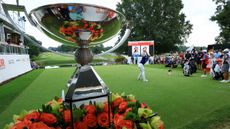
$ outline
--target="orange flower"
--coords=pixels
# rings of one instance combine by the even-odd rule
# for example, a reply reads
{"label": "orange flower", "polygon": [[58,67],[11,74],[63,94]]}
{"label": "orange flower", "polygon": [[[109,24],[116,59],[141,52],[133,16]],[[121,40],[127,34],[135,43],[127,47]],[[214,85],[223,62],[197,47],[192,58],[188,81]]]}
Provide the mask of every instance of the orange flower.
{"label": "orange flower", "polygon": [[[104,112],[108,113],[109,111],[109,107],[108,109],[109,106],[107,102],[104,104]],[[112,110],[110,106],[110,108],[110,113]]]}
{"label": "orange flower", "polygon": [[63,102],[62,98],[59,98],[57,101],[58,103],[62,103]]}
{"label": "orange flower", "polygon": [[66,123],[72,122],[71,121],[71,114],[70,110],[65,110],[63,114],[63,118]]}
{"label": "orange flower", "polygon": [[163,122],[162,122],[159,127],[159,129],[164,129],[164,125]]}
{"label": "orange flower", "polygon": [[87,125],[83,122],[75,122],[74,125],[74,129],[88,129]]}
{"label": "orange flower", "polygon": [[95,106],[91,105],[87,105],[85,106],[84,107],[84,108],[88,114],[95,114],[96,112],[96,110]]}
{"label": "orange flower", "polygon": [[99,125],[102,127],[108,127],[109,125],[109,119],[107,118],[109,118],[107,113],[103,112],[103,113],[98,114],[97,120]]}
{"label": "orange flower", "polygon": [[117,126],[120,121],[123,120],[124,116],[125,115],[121,115],[117,113],[117,114],[114,115],[114,125]]}
{"label": "orange flower", "polygon": [[133,121],[129,120],[122,120],[118,123],[120,127],[128,129],[133,129],[134,125]]}
{"label": "orange flower", "polygon": [[33,122],[35,121],[39,121],[40,115],[40,113],[36,111],[34,111],[31,113],[26,115],[24,119],[25,119],[29,120]]}
{"label": "orange flower", "polygon": [[12,127],[9,129],[20,129],[29,128],[30,124],[32,124],[32,122],[26,119],[23,121],[19,121]]}
{"label": "orange flower", "polygon": [[116,107],[120,105],[120,102],[121,104],[124,100],[124,99],[120,97],[116,99],[112,102],[113,107]]}
{"label": "orange flower", "polygon": [[28,129],[53,129],[51,128],[42,122],[34,122],[36,123],[31,124]]}
{"label": "orange flower", "polygon": [[48,113],[42,113],[40,117],[40,120],[45,123],[49,125],[53,124],[57,122],[57,118],[52,114]]}
{"label": "orange flower", "polygon": [[86,125],[91,128],[92,128],[96,127],[97,123],[97,117],[95,115],[91,114],[88,114],[83,118],[83,122],[87,124]]}
{"label": "orange flower", "polygon": [[132,111],[132,108],[127,108],[124,114],[125,117],[126,115],[129,111]]}
{"label": "orange flower", "polygon": [[147,107],[146,103],[141,103],[141,108],[146,108]]}
{"label": "orange flower", "polygon": [[124,101],[122,102],[121,102],[119,106],[119,110],[117,111],[122,112],[126,111],[128,104],[128,102]]}

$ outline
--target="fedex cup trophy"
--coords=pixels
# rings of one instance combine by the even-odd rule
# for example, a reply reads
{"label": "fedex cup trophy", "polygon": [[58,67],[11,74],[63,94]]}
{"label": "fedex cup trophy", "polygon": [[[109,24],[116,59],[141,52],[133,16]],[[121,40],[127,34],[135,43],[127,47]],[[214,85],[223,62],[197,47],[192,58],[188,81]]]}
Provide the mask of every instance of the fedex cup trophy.
{"label": "fedex cup trophy", "polygon": [[[108,89],[103,81],[89,64],[93,59],[93,55],[90,47],[106,43],[107,41],[111,41],[112,38],[118,36],[122,28],[127,27],[127,25],[125,22],[125,17],[120,13],[110,8],[88,3],[79,3],[75,1],[67,0],[69,2],[63,2],[58,3],[52,2],[48,2],[48,4],[40,6],[31,10],[28,15],[24,6],[18,6],[17,10],[24,10],[25,13],[30,23],[36,27],[49,37],[61,43],[68,45],[76,45],[77,49],[75,53],[75,60],[81,65],[77,69],[69,83],[69,88],[64,98],[63,94],[64,101],[71,111],[72,128],[74,128],[73,124],[74,120],[73,121],[74,116],[73,112],[74,108],[79,108],[82,104],[95,102],[102,101],[108,101],[108,104],[110,104],[110,93]],[[113,41],[114,46],[109,50],[103,53],[111,52],[120,46],[127,38],[130,32],[129,28],[126,28],[124,35],[119,41]],[[13,5],[5,5],[4,10]],[[108,113],[110,119],[110,110]]]}

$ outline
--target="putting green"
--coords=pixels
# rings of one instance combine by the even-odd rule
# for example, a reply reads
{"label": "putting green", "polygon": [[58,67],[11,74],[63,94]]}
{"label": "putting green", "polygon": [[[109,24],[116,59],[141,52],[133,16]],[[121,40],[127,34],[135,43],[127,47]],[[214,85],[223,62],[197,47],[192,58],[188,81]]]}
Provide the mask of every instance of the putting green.
{"label": "putting green", "polygon": [[[149,81],[147,82],[138,81],[137,76],[139,73],[139,69],[134,65],[114,65],[112,66],[101,66],[95,67],[96,70],[108,86],[111,91],[120,93],[124,92],[128,94],[134,94],[136,98],[146,103],[153,108],[153,110],[157,112],[165,123],[166,129],[191,128],[201,129],[208,128],[210,124],[215,123],[215,121],[207,121],[210,118],[220,118],[216,121],[221,121],[225,118],[220,117],[223,116],[225,117],[230,116],[230,111],[227,110],[230,105],[230,84],[223,84],[218,81],[211,80],[211,78],[201,78],[199,73],[195,74],[190,77],[184,77],[180,69],[174,70],[170,77],[167,73],[167,69],[162,66],[154,65],[144,67],[146,70],[146,75]],[[40,107],[44,103],[50,100],[54,96],[60,96],[61,90],[66,89],[65,85],[75,68],[62,68],[60,69],[51,69],[42,71],[36,78],[34,78],[28,86],[20,92],[20,94],[13,99],[9,99],[10,103],[7,108],[2,111],[0,115],[0,127],[7,123],[9,123],[12,118],[12,114],[18,114],[23,109],[31,109]],[[19,81],[17,79],[9,83],[15,83],[15,85],[8,86],[11,87],[20,85],[23,81]],[[225,116],[220,113],[213,116],[213,112],[218,110],[222,111],[223,108]],[[4,86],[0,88],[0,95],[8,88],[3,89]],[[8,91],[9,95],[13,91]],[[203,119],[203,124],[199,125],[202,121]],[[7,98],[0,98],[1,100]],[[192,123],[199,123],[199,124],[194,124]],[[189,126],[193,124],[195,126]],[[15,81],[18,81],[16,84]]]}

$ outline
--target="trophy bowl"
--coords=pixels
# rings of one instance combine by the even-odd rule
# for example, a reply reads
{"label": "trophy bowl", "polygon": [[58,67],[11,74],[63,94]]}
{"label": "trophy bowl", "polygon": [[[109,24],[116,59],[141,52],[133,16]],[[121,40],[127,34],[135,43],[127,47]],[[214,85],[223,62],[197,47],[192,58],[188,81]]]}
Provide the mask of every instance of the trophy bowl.
{"label": "trophy bowl", "polygon": [[[111,9],[104,7],[87,4],[75,3],[63,3],[61,4],[54,4],[42,6],[32,10],[29,14],[33,21],[37,26],[42,31],[51,38],[61,43],[73,45],[73,44],[78,43],[78,39],[90,40],[90,45],[94,45],[102,43],[110,39],[119,33],[122,26],[122,23],[125,19],[123,15]],[[88,32],[88,33],[81,36],[81,32]]]}
{"label": "trophy bowl", "polygon": [[34,25],[45,34],[49,37],[61,43],[68,45],[75,45],[79,47],[75,54],[75,58],[80,65],[85,65],[92,61],[93,58],[92,53],[89,48],[99,44],[105,43],[114,37],[118,35],[124,25],[125,21],[125,17],[120,13],[114,10],[109,8],[96,5],[89,4],[83,3],[58,3],[56,4],[50,4],[38,7],[30,11],[29,16]]}

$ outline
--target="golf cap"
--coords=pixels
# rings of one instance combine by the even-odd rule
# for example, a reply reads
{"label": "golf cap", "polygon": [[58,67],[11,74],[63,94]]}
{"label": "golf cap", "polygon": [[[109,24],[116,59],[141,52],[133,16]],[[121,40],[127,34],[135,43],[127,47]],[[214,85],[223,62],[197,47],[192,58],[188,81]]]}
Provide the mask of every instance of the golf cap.
{"label": "golf cap", "polygon": [[227,48],[222,51],[224,52],[229,52],[229,49]]}

